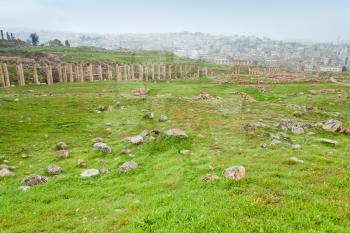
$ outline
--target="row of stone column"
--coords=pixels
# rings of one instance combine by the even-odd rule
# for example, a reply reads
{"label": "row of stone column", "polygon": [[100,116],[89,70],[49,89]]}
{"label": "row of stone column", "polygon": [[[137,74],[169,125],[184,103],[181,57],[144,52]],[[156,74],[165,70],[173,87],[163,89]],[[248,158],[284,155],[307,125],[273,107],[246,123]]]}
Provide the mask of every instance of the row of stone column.
{"label": "row of stone column", "polygon": [[[8,41],[12,41],[15,40],[15,39],[12,33],[10,33],[6,32],[6,37]],[[0,30],[0,36],[1,40],[5,40],[4,33],[4,31],[2,30]]]}
{"label": "row of stone column", "polygon": [[0,86],[5,87],[10,87],[10,81],[7,65],[6,63],[2,64],[0,62]]}
{"label": "row of stone column", "polygon": [[[145,66],[143,65],[131,65],[125,64],[123,65],[115,64],[115,76],[113,76],[113,70],[112,65],[109,64],[105,65],[106,71],[104,76],[103,71],[102,64],[63,64],[59,63],[54,65],[48,64],[44,66],[38,66],[37,64],[33,64],[32,72],[34,84],[40,84],[38,76],[38,69],[43,69],[46,76],[46,83],[50,85],[54,83],[53,72],[54,70],[57,74],[58,82],[77,82],[111,80],[138,80],[142,81],[157,80],[174,79],[188,77],[193,77],[208,76],[208,67],[201,70],[198,65],[178,64],[172,64],[168,65],[160,64],[154,64]],[[6,64],[2,64],[0,72],[0,82],[4,88],[10,85],[8,73]],[[16,64],[16,70],[18,83],[21,87],[25,85],[25,79],[24,75],[23,64]]]}
{"label": "row of stone column", "polygon": [[261,68],[253,68],[249,67],[248,70],[249,75],[275,75],[280,72],[280,68],[273,67]]}

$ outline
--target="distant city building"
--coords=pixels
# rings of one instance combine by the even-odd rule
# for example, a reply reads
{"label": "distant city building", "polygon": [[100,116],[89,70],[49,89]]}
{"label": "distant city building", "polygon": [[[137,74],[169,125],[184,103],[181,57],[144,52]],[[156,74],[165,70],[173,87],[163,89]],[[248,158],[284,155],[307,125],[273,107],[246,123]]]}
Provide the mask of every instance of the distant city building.
{"label": "distant city building", "polygon": [[320,66],[319,69],[320,72],[342,72],[342,67],[338,67],[326,66]]}

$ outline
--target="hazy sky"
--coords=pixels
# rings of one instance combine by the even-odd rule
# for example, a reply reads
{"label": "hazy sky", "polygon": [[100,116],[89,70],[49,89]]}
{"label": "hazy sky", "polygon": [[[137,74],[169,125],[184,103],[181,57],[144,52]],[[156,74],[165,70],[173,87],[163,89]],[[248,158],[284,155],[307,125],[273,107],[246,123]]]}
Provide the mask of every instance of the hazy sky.
{"label": "hazy sky", "polygon": [[175,0],[128,0],[124,1],[114,0],[0,0],[0,27],[13,28],[47,29],[61,31],[100,33],[123,33],[176,32],[185,31],[210,33],[214,34],[267,36],[273,39],[328,41],[335,41],[339,39],[350,39],[350,0]]}

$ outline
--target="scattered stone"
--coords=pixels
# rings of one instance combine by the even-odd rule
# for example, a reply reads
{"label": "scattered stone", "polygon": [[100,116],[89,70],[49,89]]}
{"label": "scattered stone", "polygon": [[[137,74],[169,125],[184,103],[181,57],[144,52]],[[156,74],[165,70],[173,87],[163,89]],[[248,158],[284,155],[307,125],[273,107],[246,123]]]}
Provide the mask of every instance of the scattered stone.
{"label": "scattered stone", "polygon": [[137,168],[138,164],[134,161],[132,160],[127,162],[126,162],[119,167],[117,171],[119,173],[124,173]]}
{"label": "scattered stone", "polygon": [[233,180],[239,180],[245,176],[245,168],[242,166],[234,166],[227,168],[223,171],[222,175],[228,179]]}
{"label": "scattered stone", "polygon": [[209,100],[213,98],[214,97],[210,95],[210,94],[202,92],[200,92],[196,97],[195,95],[194,99],[199,100]]}
{"label": "scattered stone", "polygon": [[154,117],[154,113],[152,112],[147,112],[144,117],[144,118],[149,119],[153,119]]}
{"label": "scattered stone", "polygon": [[112,148],[106,144],[104,143],[96,143],[93,145],[93,149],[94,148],[102,152],[106,153],[110,153],[112,152]]}
{"label": "scattered stone", "polygon": [[121,152],[121,153],[127,155],[129,155],[133,152],[129,149],[123,149]]}
{"label": "scattered stone", "polygon": [[56,145],[56,149],[59,150],[63,150],[67,149],[67,146],[65,142],[58,142]]}
{"label": "scattered stone", "polygon": [[292,157],[291,156],[290,161],[296,163],[302,163],[300,164],[304,163],[304,161],[299,159],[296,157]]}
{"label": "scattered stone", "polygon": [[144,140],[142,136],[141,135],[138,135],[134,136],[130,137],[129,136],[128,141],[134,145],[138,145],[143,143]]}
{"label": "scattered stone", "polygon": [[134,90],[133,89],[132,94],[135,96],[140,96],[148,94],[150,91],[150,89],[146,88],[139,88]]}
{"label": "scattered stone", "polygon": [[295,111],[293,114],[294,116],[299,118],[303,116],[305,114],[303,112],[299,111]]}
{"label": "scattered stone", "polygon": [[256,130],[256,128],[257,128],[255,124],[249,123],[248,123],[244,126],[244,130],[248,132]]}
{"label": "scattered stone", "polygon": [[275,146],[281,143],[281,141],[276,139],[274,139],[271,141],[271,145],[274,146]]}
{"label": "scattered stone", "polygon": [[208,168],[209,171],[213,171],[214,169],[215,168],[211,165],[209,165]]}
{"label": "scattered stone", "polygon": [[60,174],[62,172],[62,168],[58,166],[54,165],[51,165],[47,166],[44,170],[47,174],[54,175]]}
{"label": "scattered stone", "polygon": [[159,120],[159,122],[164,122],[168,120],[168,117],[165,115],[160,115]]}
{"label": "scattered stone", "polygon": [[182,149],[181,151],[180,149],[180,154],[184,155],[188,155],[190,152],[190,150],[186,149]]}
{"label": "scattered stone", "polygon": [[3,168],[1,169],[0,170],[0,177],[6,177],[12,176],[16,175],[7,168]]}
{"label": "scattered stone", "polygon": [[179,129],[170,129],[164,133],[167,134],[165,135],[172,137],[186,138],[187,136],[187,134],[183,131]]}
{"label": "scattered stone", "polygon": [[350,135],[350,128],[345,128],[347,129],[344,129],[343,133],[347,135]]}
{"label": "scattered stone", "polygon": [[99,170],[100,174],[104,175],[109,174],[109,169],[107,168],[102,168]]}
{"label": "scattered stone", "polygon": [[256,102],[256,100],[252,97],[246,93],[242,92],[241,91],[240,95],[244,101],[251,102]]}
{"label": "scattered stone", "polygon": [[292,146],[292,149],[295,150],[301,150],[301,146],[302,145],[296,144]]}
{"label": "scattered stone", "polygon": [[308,132],[307,134],[310,136],[312,136],[316,134],[315,132]]}
{"label": "scattered stone", "polygon": [[103,139],[99,137],[95,138],[92,140],[92,142],[93,144],[98,143],[103,143]]}
{"label": "scattered stone", "polygon": [[334,140],[323,138],[322,138],[318,141],[324,142],[322,143],[328,144],[334,146],[338,145],[338,142]]}
{"label": "scattered stone", "polygon": [[210,182],[220,179],[217,175],[213,174],[207,174],[203,176],[203,181],[208,182]]}
{"label": "scattered stone", "polygon": [[56,152],[56,157],[59,158],[66,158],[70,157],[70,154],[68,150],[60,150]]}
{"label": "scattered stone", "polygon": [[47,183],[48,179],[47,177],[38,175],[37,174],[34,174],[30,175],[23,179],[23,182],[28,186],[40,185],[41,184]]}
{"label": "scattered stone", "polygon": [[12,170],[17,168],[15,166],[11,166],[6,164],[0,164],[0,169],[7,169]]}
{"label": "scattered stone", "polygon": [[265,149],[266,148],[269,146],[265,143],[261,143],[260,146],[260,147]]}
{"label": "scattered stone", "polygon": [[334,132],[340,132],[342,129],[342,123],[340,121],[333,119],[331,119],[327,121],[323,124],[322,128],[327,131]]}
{"label": "scattered stone", "polygon": [[77,166],[80,167],[86,167],[87,165],[87,164],[86,160],[82,159],[78,159],[77,162]]}
{"label": "scattered stone", "polygon": [[111,105],[109,105],[107,109],[107,112],[112,112],[113,110],[113,106]]}
{"label": "scattered stone", "polygon": [[85,171],[81,172],[80,176],[83,177],[91,177],[99,175],[100,173],[98,169],[86,169],[88,170],[83,170]]}
{"label": "scattered stone", "polygon": [[20,185],[19,190],[23,191],[27,191],[32,187],[28,186],[21,186]]}
{"label": "scattered stone", "polygon": [[303,134],[304,133],[304,129],[300,127],[293,127],[291,130],[292,133],[297,134]]}

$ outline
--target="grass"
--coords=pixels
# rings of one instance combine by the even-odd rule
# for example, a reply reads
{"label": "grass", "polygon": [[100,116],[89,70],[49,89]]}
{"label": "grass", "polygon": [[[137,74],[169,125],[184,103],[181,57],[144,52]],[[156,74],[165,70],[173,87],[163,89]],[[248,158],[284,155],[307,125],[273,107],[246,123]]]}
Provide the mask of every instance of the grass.
{"label": "grass", "polygon": [[[321,122],[330,118],[337,118],[349,127],[350,107],[350,87],[333,84],[304,84],[272,85],[269,91],[261,92],[254,88],[235,84],[215,84],[209,79],[198,79],[151,83],[110,81],[89,83],[57,84],[50,86],[29,86],[0,89],[0,156],[16,167],[14,177],[0,179],[0,232],[350,232],[350,169],[349,136],[325,132],[318,128],[307,130],[315,132],[315,136],[289,134],[295,144],[302,144],[302,150],[296,152],[286,143],[264,149],[260,148],[261,143],[270,143],[262,128],[253,133],[247,133],[242,129],[246,123],[261,120],[273,124],[285,119],[314,123]],[[138,134],[144,130],[157,129],[163,131],[172,128],[181,128],[190,136],[186,139],[175,139],[162,136],[138,146],[132,146],[121,140],[125,137]],[[49,176],[48,184],[36,186],[26,192],[19,191],[21,180],[30,173],[44,174],[43,169],[52,163],[63,167],[63,173],[55,177]],[[93,178],[83,179],[78,176],[83,169],[75,166],[78,158],[86,159],[90,168],[108,167],[110,174]],[[223,169],[233,165],[243,165],[246,169],[246,177],[239,181],[226,180],[221,175]],[[96,137],[102,137],[113,149],[113,154],[103,154],[92,149],[91,140]],[[72,154],[71,158],[60,160],[55,158],[55,144],[59,141],[66,141]],[[140,165],[137,169],[125,174],[119,174],[115,171],[122,163],[134,159]],[[308,95],[308,90],[314,90],[334,87],[341,90],[341,94]],[[150,88],[152,92],[144,99],[131,96],[131,90],[144,86]],[[301,119],[292,116],[296,108],[309,104],[319,109],[307,112]],[[169,116],[169,121],[160,123],[157,119],[149,120],[143,118],[145,111],[153,111],[157,118],[161,113]],[[206,101],[196,101],[191,98],[203,91],[222,98]],[[340,144],[335,148],[320,143],[316,139],[325,137],[337,140]],[[204,183],[201,178],[208,173],[219,175],[221,179],[212,183]],[[237,92],[245,92],[257,99],[256,103],[243,102]],[[113,105],[113,111],[100,113],[95,112],[99,105]],[[288,161],[292,155],[305,160],[305,164],[293,164]],[[134,157],[130,158],[120,153],[123,148],[132,148]],[[192,150],[189,156],[180,155],[178,151],[184,148]],[[26,159],[20,158],[23,153],[30,156]],[[265,131],[276,133],[280,131],[270,129]],[[208,166],[213,166],[215,170],[209,171]],[[336,112],[342,112],[341,116],[336,117]],[[99,159],[105,160],[105,164],[100,164]]]}

